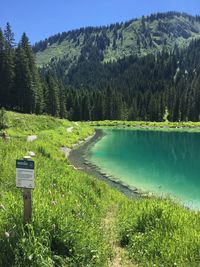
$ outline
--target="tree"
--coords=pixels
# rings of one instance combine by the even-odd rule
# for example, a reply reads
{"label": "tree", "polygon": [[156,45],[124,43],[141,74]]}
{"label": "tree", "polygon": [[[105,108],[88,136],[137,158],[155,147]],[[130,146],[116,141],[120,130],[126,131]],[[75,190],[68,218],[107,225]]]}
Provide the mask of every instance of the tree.
{"label": "tree", "polygon": [[6,28],[4,32],[4,35],[6,43],[10,48],[14,48],[15,45],[14,34],[11,29],[11,27],[9,23],[7,23],[6,26]]}
{"label": "tree", "polygon": [[36,65],[34,57],[28,38],[24,32],[21,39],[21,40],[16,51],[16,72],[17,104],[22,111],[30,113],[34,112],[37,113],[42,113],[43,109],[43,93],[40,79],[38,71]]}
{"label": "tree", "polygon": [[14,85],[15,71],[14,73],[15,66],[14,64],[15,60],[14,55],[15,57],[14,46],[14,35],[11,30],[10,24],[8,23],[7,22],[6,28],[4,32],[4,41],[2,40],[4,42],[4,46],[3,51],[4,49],[2,61],[3,65],[2,74],[3,78],[2,83],[3,106],[9,108],[13,106],[14,95],[15,95],[14,89]]}
{"label": "tree", "polygon": [[57,116],[58,117],[60,112],[59,97],[59,90],[57,82],[53,76],[53,75],[49,73],[46,78],[47,84],[47,93],[46,97],[47,97],[46,101],[47,113],[53,116]]}
{"label": "tree", "polygon": [[30,71],[28,59],[24,50],[21,44],[20,43],[16,51],[16,101],[16,106],[20,111],[28,113],[34,112],[35,104],[35,97],[34,90],[32,82],[31,72]]}
{"label": "tree", "polygon": [[4,78],[3,74],[4,68],[4,56],[5,50],[4,52],[5,46],[5,41],[2,30],[1,29],[0,27],[0,108],[2,105],[3,107],[5,103],[4,94]]}
{"label": "tree", "polygon": [[61,118],[67,118],[66,102],[66,97],[65,90],[63,86],[60,86],[59,95],[59,107],[60,105],[59,116]]}

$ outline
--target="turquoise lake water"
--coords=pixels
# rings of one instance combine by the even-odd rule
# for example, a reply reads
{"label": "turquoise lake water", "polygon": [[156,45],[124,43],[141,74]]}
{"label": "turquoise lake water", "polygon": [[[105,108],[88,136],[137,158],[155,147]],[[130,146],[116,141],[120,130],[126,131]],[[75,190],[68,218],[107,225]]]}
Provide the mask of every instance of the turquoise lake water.
{"label": "turquoise lake water", "polygon": [[89,160],[107,174],[112,175],[124,182],[145,191],[149,191],[161,196],[169,195],[184,204],[192,208],[196,208],[200,209],[200,133],[174,132],[151,131],[116,129],[105,129],[103,138],[96,143],[89,151]]}

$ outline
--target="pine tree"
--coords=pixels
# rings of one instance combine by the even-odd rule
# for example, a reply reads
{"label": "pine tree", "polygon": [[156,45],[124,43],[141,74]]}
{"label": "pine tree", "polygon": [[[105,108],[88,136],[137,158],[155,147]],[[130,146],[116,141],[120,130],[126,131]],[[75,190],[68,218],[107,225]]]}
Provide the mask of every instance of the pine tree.
{"label": "pine tree", "polygon": [[43,92],[39,75],[36,65],[35,60],[28,38],[24,32],[21,39],[21,40],[16,51],[16,79],[17,97],[18,101],[17,103],[19,107],[22,111],[30,113],[34,112],[40,114],[38,113],[42,113],[44,104],[43,101]]}
{"label": "pine tree", "polygon": [[60,108],[59,115],[60,118],[67,118],[66,102],[66,97],[65,90],[63,86],[60,86],[59,95],[59,104]]}
{"label": "pine tree", "polygon": [[15,54],[14,49],[14,35],[11,30],[10,24],[8,23],[7,22],[6,28],[4,32],[4,39],[5,41],[3,57],[2,59],[3,63],[3,68],[2,73],[3,79],[2,84],[3,106],[6,107],[10,108],[14,105],[13,101],[15,96],[14,87],[14,81],[15,75],[14,68],[15,70],[14,59]]}
{"label": "pine tree", "polygon": [[1,29],[0,27],[0,107],[4,106],[5,101],[4,98],[4,93],[3,95],[4,91],[3,89],[4,85],[4,78],[3,74],[4,64],[4,55],[5,41],[2,30]]}
{"label": "pine tree", "polygon": [[37,67],[36,68],[35,58],[33,54],[32,49],[29,42],[28,38],[25,33],[22,36],[22,38],[21,43],[24,50],[27,58],[31,76],[32,82],[32,97],[34,102],[33,107],[34,112],[39,113],[41,113],[43,109],[43,95],[41,83]]}
{"label": "pine tree", "polygon": [[46,78],[47,84],[47,97],[46,101],[47,113],[53,116],[57,116],[58,117],[60,112],[59,97],[59,90],[57,82],[53,76],[53,75],[49,73]]}
{"label": "pine tree", "polygon": [[28,61],[25,51],[20,43],[16,51],[16,99],[17,101],[16,106],[20,111],[28,113],[33,112],[34,112],[35,104],[35,96],[32,85],[32,79]]}
{"label": "pine tree", "polygon": [[81,100],[82,110],[82,119],[85,120],[91,120],[91,105],[88,93],[86,91],[84,94],[83,92],[82,102]]}
{"label": "pine tree", "polygon": [[6,26],[6,28],[4,32],[4,36],[6,41],[6,44],[11,48],[13,48],[15,45],[14,34],[11,29],[11,27],[9,23],[7,23]]}

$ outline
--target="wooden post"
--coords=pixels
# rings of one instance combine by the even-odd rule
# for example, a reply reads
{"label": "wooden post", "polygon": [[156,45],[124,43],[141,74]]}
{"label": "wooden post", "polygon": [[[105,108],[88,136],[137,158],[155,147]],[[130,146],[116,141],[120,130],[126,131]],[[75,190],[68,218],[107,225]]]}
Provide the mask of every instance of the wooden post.
{"label": "wooden post", "polygon": [[[31,189],[24,189],[23,192],[24,208],[24,222],[25,224],[30,223],[32,216],[32,200]],[[26,156],[25,155],[24,160],[30,160],[31,158],[30,156]]]}
{"label": "wooden post", "polygon": [[30,223],[32,215],[32,202],[31,189],[24,189],[23,193],[24,207],[24,222],[25,224]]}

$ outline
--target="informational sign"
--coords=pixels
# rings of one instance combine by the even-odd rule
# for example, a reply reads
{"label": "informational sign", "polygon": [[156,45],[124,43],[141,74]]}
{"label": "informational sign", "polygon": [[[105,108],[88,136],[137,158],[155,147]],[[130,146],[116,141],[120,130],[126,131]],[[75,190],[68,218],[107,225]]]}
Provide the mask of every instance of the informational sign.
{"label": "informational sign", "polygon": [[30,160],[16,160],[16,186],[20,188],[24,188],[33,189],[34,187],[34,161]]}

